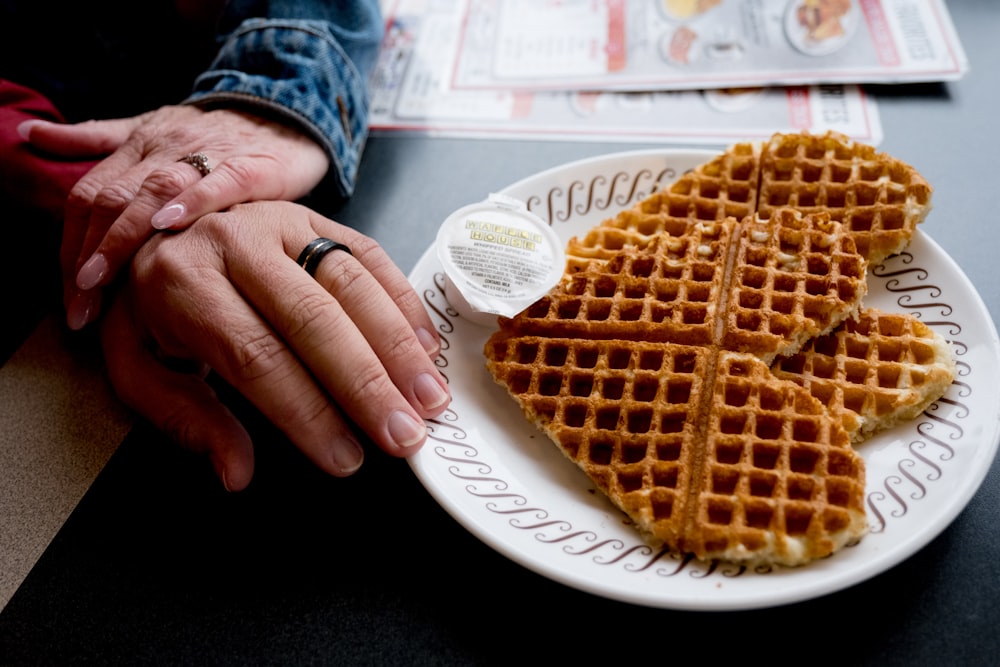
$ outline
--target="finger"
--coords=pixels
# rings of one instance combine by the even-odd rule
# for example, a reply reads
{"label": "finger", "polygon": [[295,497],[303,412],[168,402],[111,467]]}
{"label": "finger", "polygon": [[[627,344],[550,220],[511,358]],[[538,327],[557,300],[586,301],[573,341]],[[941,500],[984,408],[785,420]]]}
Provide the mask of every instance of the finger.
{"label": "finger", "polygon": [[[96,242],[96,248],[80,266],[76,276],[76,286],[85,291],[110,283],[143,243],[157,231],[151,224],[151,219],[164,203],[186,188],[190,188],[203,178],[197,170],[183,163],[174,163],[152,170],[142,181],[131,200],[114,220],[105,229],[103,223],[108,217],[95,210],[98,221],[90,225],[83,243],[85,249]],[[139,173],[151,166],[143,165],[130,170]],[[126,181],[132,181],[135,177],[128,172],[121,177]]]}
{"label": "finger", "polygon": [[[374,277],[381,287],[392,299],[398,309],[408,321],[426,353],[434,359],[440,351],[440,338],[427,311],[409,281],[380,245],[361,233],[342,225],[336,225],[334,236],[351,248],[353,254]],[[309,209],[305,209],[315,230],[326,229],[329,224],[325,217]]]}
{"label": "finger", "polygon": [[[203,215],[255,198],[280,199],[284,189],[279,178],[271,177],[258,165],[270,163],[271,169],[278,169],[279,165],[265,157],[251,158],[235,158],[229,163],[211,169],[204,176],[198,168],[181,160],[150,172],[140,186],[131,202],[104,232],[94,250],[80,266],[76,278],[76,287],[86,290],[110,283],[143,243],[159,229],[183,229]],[[93,224],[82,246],[89,247],[102,227]],[[192,209],[186,202],[194,202]]]}
{"label": "finger", "polygon": [[[374,279],[357,260],[345,253],[336,253],[322,261],[323,280],[336,299],[284,254],[260,252],[230,264],[233,277],[248,299],[277,330],[341,408],[383,450],[398,457],[414,453],[427,438],[423,418],[439,414],[449,402],[447,388],[404,317]],[[302,240],[290,242],[285,250],[306,244]]]}
{"label": "finger", "polygon": [[436,358],[440,351],[440,338],[426,309],[407,278],[381,247],[365,237],[353,241],[357,247],[352,246],[353,253],[379,283],[409,323],[425,352],[432,358]]}
{"label": "finger", "polygon": [[327,157],[319,147],[307,142],[297,151],[296,170],[303,175],[298,178],[289,178],[289,168],[279,159],[267,153],[230,157],[211,167],[211,172],[167,202],[151,218],[151,225],[158,229],[182,229],[206,214],[223,210],[236,204],[254,200],[295,200],[305,195],[317,184],[327,168]]}
{"label": "finger", "polygon": [[[186,250],[180,237],[158,237],[146,245],[150,252],[156,251],[161,262],[148,264],[145,250],[136,260],[134,270],[143,284],[161,286],[162,298],[145,310],[145,315],[159,333],[158,342],[168,354],[201,359],[252,403],[321,469],[334,476],[346,476],[356,471],[363,462],[363,451],[350,426],[306,369],[221,272],[173,273]],[[280,292],[285,286],[274,282],[273,289]],[[210,318],[199,317],[204,313],[212,313]],[[167,279],[171,274],[180,279]]]}
{"label": "finger", "polygon": [[[280,297],[263,284],[256,284],[247,294],[268,320],[277,323],[279,335],[286,340],[345,414],[381,448],[392,455],[404,456],[415,452],[427,438],[421,412],[432,413],[432,409],[416,410],[418,392],[433,397],[438,384],[431,373],[424,374],[431,380],[416,386],[413,377],[398,366],[402,353],[384,361],[378,356],[389,344],[383,343],[378,351],[365,336],[359,325],[323,287],[290,261],[284,271],[298,271],[298,275],[285,275],[278,281],[285,285]],[[356,262],[348,257],[340,261],[354,263],[356,268],[343,274],[345,283],[356,282],[356,289],[366,291],[374,289],[362,276]],[[375,346],[387,340],[403,349],[407,347],[404,337],[398,335],[399,326],[393,326],[380,334]],[[420,348],[408,326],[403,322],[419,358],[428,363],[429,359]],[[435,407],[442,402],[435,397],[430,403]]]}
{"label": "finger", "polygon": [[64,223],[64,243],[60,251],[65,293],[70,296],[77,291],[76,276],[82,264],[93,252],[97,244],[112,222],[130,203],[141,182],[142,177],[131,169],[142,159],[134,148],[127,145],[95,166],[74,185],[67,198]]}
{"label": "finger", "polygon": [[357,248],[357,255],[348,255],[335,251],[321,261],[315,275],[315,281],[321,285],[327,293],[332,294],[374,353],[394,384],[413,407],[425,418],[439,415],[449,403],[447,386],[428,356],[423,343],[397,301],[378,277],[368,269],[370,265],[384,266],[383,257],[388,262],[388,257],[377,243],[366,237],[355,239],[352,251]]}
{"label": "finger", "polygon": [[74,124],[59,123],[42,120],[32,120],[24,123],[17,129],[34,147],[54,155],[69,158],[92,158],[110,154],[123,145],[135,127],[141,123],[141,117],[133,118],[93,121],[86,121]]}
{"label": "finger", "polygon": [[208,455],[215,472],[227,490],[236,491],[244,489],[251,480],[254,464],[253,449],[248,433],[200,376],[173,372],[160,363],[150,351],[141,344],[141,337],[123,299],[117,299],[112,305],[102,328],[102,342],[110,379],[121,400],[186,449],[196,453]]}

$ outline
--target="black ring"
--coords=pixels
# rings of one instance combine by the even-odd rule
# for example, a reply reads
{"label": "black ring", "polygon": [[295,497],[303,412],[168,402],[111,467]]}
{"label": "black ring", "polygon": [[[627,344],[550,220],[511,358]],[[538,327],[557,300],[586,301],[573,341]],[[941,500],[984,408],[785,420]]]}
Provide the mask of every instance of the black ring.
{"label": "black ring", "polygon": [[345,245],[324,237],[319,237],[308,244],[302,251],[296,261],[311,276],[315,277],[315,272],[320,262],[327,253],[336,250],[341,250],[349,254],[353,255],[349,247]]}

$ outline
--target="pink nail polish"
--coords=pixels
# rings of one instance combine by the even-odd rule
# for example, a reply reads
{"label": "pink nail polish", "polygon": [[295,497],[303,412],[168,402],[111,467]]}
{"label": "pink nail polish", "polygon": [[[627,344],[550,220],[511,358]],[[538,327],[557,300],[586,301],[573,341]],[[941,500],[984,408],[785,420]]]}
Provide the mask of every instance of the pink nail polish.
{"label": "pink nail polish", "polygon": [[109,269],[108,262],[102,253],[94,253],[81,268],[77,276],[76,282],[78,287],[83,290],[89,290],[97,286],[106,275]]}
{"label": "pink nail polish", "polygon": [[19,136],[25,141],[30,141],[30,135],[32,128],[44,122],[44,121],[36,119],[24,121],[17,126],[16,130]]}
{"label": "pink nail polish", "polygon": [[186,207],[182,204],[178,203],[165,207],[152,216],[151,221],[152,228],[160,229],[166,229],[181,219],[186,214]]}
{"label": "pink nail polish", "polygon": [[84,292],[80,292],[73,297],[68,306],[66,316],[67,325],[71,330],[78,331],[84,328],[90,321],[92,317],[93,301],[88,293]]}

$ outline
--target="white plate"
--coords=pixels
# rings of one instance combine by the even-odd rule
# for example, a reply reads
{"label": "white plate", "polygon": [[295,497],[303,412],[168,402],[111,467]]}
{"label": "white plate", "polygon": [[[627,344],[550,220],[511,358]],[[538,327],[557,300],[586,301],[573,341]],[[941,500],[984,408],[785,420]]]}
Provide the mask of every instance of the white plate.
{"label": "white plate", "polygon": [[[447,413],[429,423],[430,441],[410,461],[416,475],[440,504],[469,531],[502,554],[532,570],[564,584],[608,598],[653,607],[701,610],[732,610],[773,606],[817,597],[859,583],[899,563],[936,537],[968,503],[990,468],[1000,437],[1000,348],[995,327],[979,295],[952,259],[919,230],[907,251],[870,270],[866,305],[916,314],[954,344],[959,374],[948,393],[916,420],[880,434],[858,447],[867,464],[867,508],[871,532],[857,545],[803,567],[756,571],[728,564],[707,565],[649,549],[621,513],[596,491],[584,474],[523,417],[517,405],[485,370],[483,348],[491,330],[459,319],[443,297],[443,278],[433,252],[426,252],[409,276],[442,334],[443,346],[439,367],[450,383],[453,401]],[[565,239],[580,233],[713,155],[709,152],[655,150],[615,154],[568,164],[528,178],[502,191],[527,203]]]}

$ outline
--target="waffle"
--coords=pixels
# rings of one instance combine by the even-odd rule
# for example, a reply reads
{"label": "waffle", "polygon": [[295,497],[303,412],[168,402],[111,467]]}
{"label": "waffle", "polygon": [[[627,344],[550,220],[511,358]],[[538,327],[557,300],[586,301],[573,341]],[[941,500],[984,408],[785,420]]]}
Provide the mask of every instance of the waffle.
{"label": "waffle", "polygon": [[484,348],[490,373],[517,401],[525,413],[653,540],[700,558],[797,565],[829,554],[864,533],[864,466],[840,420],[799,384],[775,378],[763,360],[794,353],[809,338],[832,330],[856,311],[864,292],[866,263],[841,225],[826,217],[782,210],[765,220],[694,221],[682,235],[660,234],[643,248],[630,247],[605,260],[591,261],[514,319],[503,318]]}
{"label": "waffle", "polygon": [[867,264],[855,246],[852,236],[825,214],[803,215],[793,209],[779,209],[767,220],[744,221],[735,235],[731,253],[732,270],[718,343],[726,350],[750,352],[769,362],[779,355],[786,356],[816,336],[827,333],[857,311],[867,290],[866,276]]}
{"label": "waffle", "polygon": [[903,249],[930,208],[931,187],[910,166],[832,132],[818,137],[803,133],[738,144],[568,244],[565,278],[549,294],[512,319],[503,318],[484,348],[488,370],[525,412],[651,540],[682,553],[749,564],[802,565],[860,539],[865,532],[864,463],[851,446],[878,430],[914,417],[945,392],[955,375],[948,343],[914,317],[861,309],[867,266]]}
{"label": "waffle", "polygon": [[752,143],[741,143],[733,146],[726,152],[684,174],[668,188],[659,191],[593,228],[582,239],[572,238],[567,245],[567,272],[582,271],[591,260],[607,260],[620,250],[646,247],[659,235],[665,232],[677,236],[682,236],[693,222],[718,222],[730,217],[742,220],[755,212],[760,154],[760,145]]}
{"label": "waffle", "polygon": [[766,365],[753,355],[721,351],[714,347],[630,341],[521,336],[508,329],[491,339],[487,349],[493,374],[517,400],[524,412],[652,541],[703,559],[723,559],[746,563],[798,565],[826,555],[860,537],[865,529],[863,502],[864,467],[840,422],[804,389],[792,382],[775,380]]}
{"label": "waffle", "polygon": [[955,363],[947,341],[912,315],[883,312],[875,309],[866,309],[855,319],[848,320],[828,335],[813,339],[795,355],[779,360],[772,369],[775,376],[795,382],[806,388],[834,415],[838,417],[855,442],[863,441],[875,432],[914,418],[945,393],[955,376]]}
{"label": "waffle", "polygon": [[804,213],[824,211],[845,226],[861,252],[875,265],[904,248],[909,242],[917,225],[924,220],[931,207],[932,189],[923,177],[910,166],[869,146],[853,142],[842,135],[832,132],[819,136],[807,134],[775,134],[763,149],[760,164],[760,187],[756,214],[765,218],[775,209],[790,206]]}
{"label": "waffle", "polygon": [[841,225],[824,214],[804,216],[791,209],[776,210],[769,220],[693,221],[681,235],[662,233],[640,250],[634,247],[606,260],[595,261],[564,278],[564,289],[548,295],[519,315],[521,322],[561,336],[679,342],[695,345],[716,343],[729,350],[753,353],[770,363],[777,355],[790,355],[811,338],[829,331],[856,312],[866,291],[866,263]]}
{"label": "waffle", "polygon": [[930,211],[932,190],[916,170],[901,161],[835,132],[815,136],[804,132],[799,134],[776,134],[768,141],[759,143],[745,142],[733,145],[721,155],[682,176],[677,181],[589,231],[585,237],[571,239],[567,247],[567,272],[577,271],[594,259],[606,259],[618,250],[646,246],[657,233],[679,234],[692,221],[717,220],[730,216],[740,218],[751,215],[766,219],[777,209],[791,207],[803,213],[826,213],[846,227],[861,253],[874,265],[906,247],[915,229]]}

